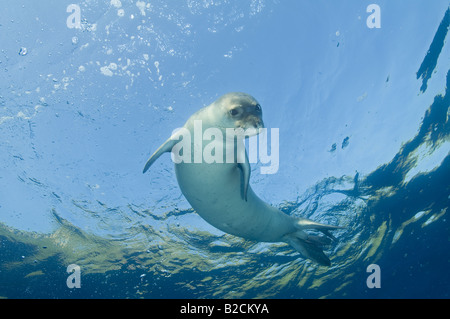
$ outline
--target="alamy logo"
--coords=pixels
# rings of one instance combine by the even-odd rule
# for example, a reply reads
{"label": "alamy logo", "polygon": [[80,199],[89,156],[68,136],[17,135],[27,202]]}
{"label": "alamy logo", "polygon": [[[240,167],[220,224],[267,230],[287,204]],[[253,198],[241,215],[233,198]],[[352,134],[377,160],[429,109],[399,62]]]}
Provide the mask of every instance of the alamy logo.
{"label": "alamy logo", "polygon": [[[223,130],[216,127],[209,127],[203,130],[202,120],[194,120],[193,132],[184,127],[174,130],[171,140],[180,140],[172,147],[172,161],[177,164],[182,163],[244,163],[248,160],[249,163],[257,163],[258,159],[263,164],[269,164],[260,168],[261,174],[274,174],[278,171],[279,165],[279,128],[272,128],[270,131],[271,138],[270,149],[270,155],[268,154],[269,150],[267,128],[262,128],[258,129],[254,128],[250,128],[245,130],[241,128],[226,128],[224,137]],[[245,151],[245,145],[243,141],[245,137],[249,137],[249,147],[248,158],[244,157]]]}
{"label": "alamy logo", "polygon": [[75,264],[72,264],[67,267],[67,273],[72,274],[67,277],[66,284],[68,288],[81,288],[81,267]]}
{"label": "alamy logo", "polygon": [[379,5],[375,4],[371,4],[366,8],[367,13],[371,13],[368,17],[366,21],[366,23],[367,27],[371,29],[376,28],[381,28],[381,9]]}
{"label": "alamy logo", "polygon": [[375,264],[372,264],[367,267],[366,271],[372,274],[368,276],[368,277],[366,281],[367,287],[371,289],[374,288],[381,288],[381,270],[379,265]]}
{"label": "alamy logo", "polygon": [[66,10],[67,13],[71,13],[68,17],[66,21],[66,24],[68,28],[73,29],[71,28],[81,29],[81,10],[79,5],[73,4],[69,4]]}

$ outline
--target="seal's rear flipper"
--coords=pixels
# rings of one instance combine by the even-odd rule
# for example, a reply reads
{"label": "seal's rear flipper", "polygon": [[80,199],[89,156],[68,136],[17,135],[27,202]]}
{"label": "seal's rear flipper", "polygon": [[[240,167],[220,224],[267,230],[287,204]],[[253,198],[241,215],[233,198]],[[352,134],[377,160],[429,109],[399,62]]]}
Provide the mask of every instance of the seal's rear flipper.
{"label": "seal's rear flipper", "polygon": [[171,151],[173,147],[178,141],[174,139],[171,136],[165,143],[161,145],[149,159],[146,164],[143,170],[144,174],[150,167],[163,153],[167,152],[171,152]]}
{"label": "seal's rear flipper", "polygon": [[344,227],[328,225],[315,222],[311,220],[303,218],[298,218],[295,222],[294,226],[299,230],[305,230],[310,229],[317,230],[321,232],[333,240],[337,240],[336,239],[329,231],[334,230],[343,229]]}
{"label": "seal's rear flipper", "polygon": [[[337,240],[330,232],[332,230],[342,229],[344,227],[334,226],[318,223],[308,219],[300,218],[295,221],[294,227],[298,229],[297,231],[286,236],[286,240],[288,243],[305,257],[323,266],[330,266],[331,264],[330,259],[323,253],[322,247],[331,244],[332,240]],[[327,236],[311,235],[303,230],[318,230]]]}
{"label": "seal's rear flipper", "polygon": [[331,264],[330,260],[324,253],[321,247],[322,245],[312,241],[301,239],[294,235],[295,234],[291,234],[287,236],[286,241],[294,248],[304,257],[309,259],[323,266],[330,266]]}

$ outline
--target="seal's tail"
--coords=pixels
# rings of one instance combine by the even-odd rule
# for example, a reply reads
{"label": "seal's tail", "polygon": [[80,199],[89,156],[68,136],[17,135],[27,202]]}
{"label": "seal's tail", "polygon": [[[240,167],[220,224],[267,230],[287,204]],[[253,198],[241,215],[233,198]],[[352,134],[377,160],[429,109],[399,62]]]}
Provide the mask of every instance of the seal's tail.
{"label": "seal's tail", "polygon": [[[334,226],[317,223],[307,219],[300,218],[295,221],[295,227],[299,230],[286,236],[286,241],[301,254],[305,257],[323,266],[330,266],[331,264],[330,259],[323,253],[323,247],[331,244],[332,240],[337,240],[330,232],[332,230],[342,229],[344,227]],[[325,236],[308,234],[305,230],[309,230],[318,230],[327,236]]]}

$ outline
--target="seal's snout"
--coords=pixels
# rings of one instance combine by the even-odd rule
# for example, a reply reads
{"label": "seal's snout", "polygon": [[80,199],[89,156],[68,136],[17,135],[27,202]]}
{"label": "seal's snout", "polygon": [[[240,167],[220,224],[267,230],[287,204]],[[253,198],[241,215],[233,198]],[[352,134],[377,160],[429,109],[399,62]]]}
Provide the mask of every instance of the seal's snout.
{"label": "seal's snout", "polygon": [[262,119],[260,119],[258,124],[256,128],[263,129],[261,128],[265,128],[264,123]]}
{"label": "seal's snout", "polygon": [[264,128],[264,124],[262,119],[260,118],[253,118],[251,121],[250,127],[253,126],[253,128],[258,130]]}

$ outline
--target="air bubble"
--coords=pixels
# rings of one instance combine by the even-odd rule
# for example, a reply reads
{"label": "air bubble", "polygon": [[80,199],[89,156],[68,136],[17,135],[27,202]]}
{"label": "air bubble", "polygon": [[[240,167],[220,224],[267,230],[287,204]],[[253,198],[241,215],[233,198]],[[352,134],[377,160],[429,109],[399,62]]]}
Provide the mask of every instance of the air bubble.
{"label": "air bubble", "polygon": [[23,56],[27,55],[28,51],[27,48],[23,47],[21,47],[18,53],[19,55]]}

